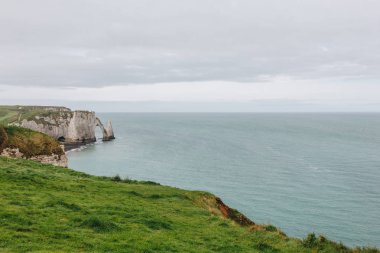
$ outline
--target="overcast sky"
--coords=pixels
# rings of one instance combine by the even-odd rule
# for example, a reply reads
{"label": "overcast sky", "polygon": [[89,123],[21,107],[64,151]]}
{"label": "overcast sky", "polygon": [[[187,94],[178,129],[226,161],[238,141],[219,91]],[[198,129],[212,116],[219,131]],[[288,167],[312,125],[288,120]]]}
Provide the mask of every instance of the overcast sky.
{"label": "overcast sky", "polygon": [[0,0],[0,104],[52,104],[106,111],[380,111],[380,1],[375,0],[194,0],[66,0]]}

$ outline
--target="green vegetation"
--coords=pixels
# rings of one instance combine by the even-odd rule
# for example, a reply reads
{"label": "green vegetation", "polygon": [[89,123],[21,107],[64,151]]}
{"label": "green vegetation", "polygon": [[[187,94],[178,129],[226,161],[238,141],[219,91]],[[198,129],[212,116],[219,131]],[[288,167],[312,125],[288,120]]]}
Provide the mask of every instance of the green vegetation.
{"label": "green vegetation", "polygon": [[8,136],[6,131],[5,128],[0,125],[0,154],[3,150],[3,149],[7,147],[8,143]]}
{"label": "green vegetation", "polygon": [[[66,117],[71,114],[70,110],[64,107],[59,107],[37,106],[0,106],[0,123],[4,125],[19,123],[24,119],[28,120],[32,120],[38,123],[46,123],[43,117],[47,117],[57,119],[61,117]],[[49,124],[54,124],[50,122]]]}
{"label": "green vegetation", "polygon": [[[312,234],[302,240],[287,237],[275,227],[248,224],[243,215],[223,204],[219,199],[208,193],[183,190],[147,182],[139,182],[118,177],[110,178],[92,176],[71,170],[24,160],[0,158],[0,252],[229,252],[379,252],[375,249],[349,249],[342,245],[330,241],[323,237],[318,237]],[[236,221],[225,218],[229,214],[235,217]],[[244,225],[239,225],[238,221],[245,221]]]}
{"label": "green vegetation", "polygon": [[55,154],[60,155],[64,154],[59,142],[52,138],[44,134],[27,129],[13,126],[4,127],[0,125],[0,152],[5,148],[18,148],[21,153],[23,153],[25,158],[29,158],[33,156],[42,155],[50,155]]}
{"label": "green vegetation", "polygon": [[16,107],[0,106],[0,123],[7,124],[11,122],[14,122],[18,120],[18,118],[19,112],[18,112]]}

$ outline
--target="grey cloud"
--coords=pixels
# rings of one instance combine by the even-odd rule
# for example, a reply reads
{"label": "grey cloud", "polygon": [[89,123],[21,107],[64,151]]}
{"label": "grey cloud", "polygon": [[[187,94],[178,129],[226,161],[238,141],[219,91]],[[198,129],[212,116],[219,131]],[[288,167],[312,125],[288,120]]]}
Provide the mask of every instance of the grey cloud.
{"label": "grey cloud", "polygon": [[323,101],[276,100],[264,100],[241,102],[203,102],[199,103],[191,102],[164,102],[152,101],[134,102],[120,101],[116,102],[82,101],[41,100],[35,99],[27,100],[7,99],[2,101],[3,104],[16,105],[14,104],[31,105],[46,105],[65,106],[73,109],[82,110],[93,110],[97,112],[185,112],[244,112],[249,113],[260,112],[258,113],[267,112],[327,112],[331,113],[338,112],[366,112],[379,113],[380,103],[369,103],[365,101],[344,101],[338,104],[330,104]]}
{"label": "grey cloud", "polygon": [[233,81],[252,81],[263,76],[285,75],[305,79],[332,78],[365,81],[380,78],[380,14],[380,2],[375,0],[312,0],[308,1],[292,0],[287,1],[275,0],[262,1],[244,0],[195,0],[189,1],[167,0],[115,0],[111,1],[89,0],[2,0],[0,4],[0,84],[32,86],[55,86],[60,87],[121,85],[135,83],[218,80]]}

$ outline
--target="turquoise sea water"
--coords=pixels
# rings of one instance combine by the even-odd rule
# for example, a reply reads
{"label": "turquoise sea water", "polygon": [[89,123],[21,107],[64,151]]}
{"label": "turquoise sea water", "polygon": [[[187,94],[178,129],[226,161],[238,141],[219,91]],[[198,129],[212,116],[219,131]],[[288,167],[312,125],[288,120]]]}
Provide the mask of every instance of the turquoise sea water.
{"label": "turquoise sea water", "polygon": [[380,247],[380,114],[176,114],[132,114],[111,113],[113,114],[100,114],[100,119],[112,119],[117,140],[111,142],[92,145],[81,151],[73,151],[69,153],[70,167],[91,174],[113,176],[117,174],[134,179],[155,181],[164,184],[187,189],[206,190],[218,195],[229,205],[240,210],[254,221],[260,223],[270,223],[279,227],[290,236],[303,237],[309,232],[313,231],[350,245],[370,245]]}

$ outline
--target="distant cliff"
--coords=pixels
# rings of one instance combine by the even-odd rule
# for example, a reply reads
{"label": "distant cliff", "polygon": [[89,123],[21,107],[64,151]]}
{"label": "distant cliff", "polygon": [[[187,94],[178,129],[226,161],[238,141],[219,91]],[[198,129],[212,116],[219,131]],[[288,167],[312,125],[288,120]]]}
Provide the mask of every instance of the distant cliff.
{"label": "distant cliff", "polygon": [[109,121],[105,128],[102,123],[96,116],[95,112],[85,111],[71,111],[70,109],[63,107],[26,106],[0,106],[0,121],[7,125],[14,125],[30,129],[44,133],[66,144],[78,144],[96,142],[95,128],[99,126],[102,131],[104,141],[115,139],[111,121]]}

